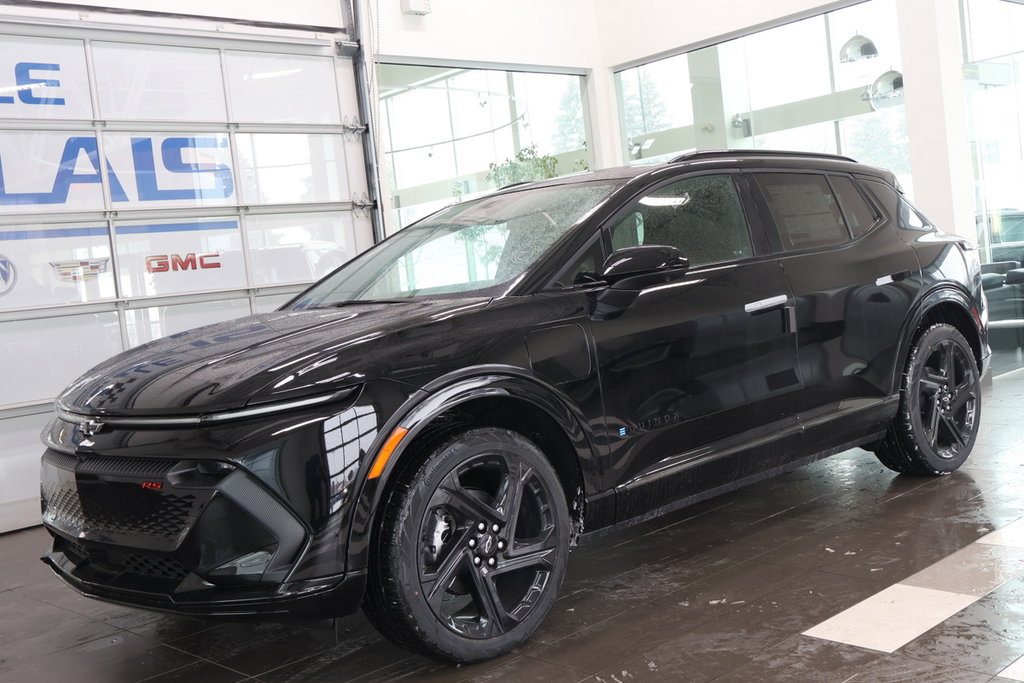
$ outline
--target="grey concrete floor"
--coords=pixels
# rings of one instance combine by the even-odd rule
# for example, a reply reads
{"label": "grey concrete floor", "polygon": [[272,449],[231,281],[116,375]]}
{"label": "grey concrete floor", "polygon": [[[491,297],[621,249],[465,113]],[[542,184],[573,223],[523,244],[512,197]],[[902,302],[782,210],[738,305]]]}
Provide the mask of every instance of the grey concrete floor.
{"label": "grey concrete floor", "polygon": [[900,477],[881,466],[871,453],[856,449],[573,550],[558,602],[535,636],[518,651],[488,663],[452,668],[408,653],[380,638],[360,614],[341,621],[338,634],[282,624],[215,624],[110,605],[77,596],[59,582],[37,558],[48,542],[42,529],[0,535],[0,681],[367,681],[404,679],[450,681],[583,681],[624,683],[635,680],[704,681],[993,681],[1024,653],[1024,560],[1004,567],[1008,580],[969,606],[890,653],[801,635],[804,631],[1024,516],[1024,373],[1003,374],[985,389],[981,433],[971,459],[956,475],[938,479]]}

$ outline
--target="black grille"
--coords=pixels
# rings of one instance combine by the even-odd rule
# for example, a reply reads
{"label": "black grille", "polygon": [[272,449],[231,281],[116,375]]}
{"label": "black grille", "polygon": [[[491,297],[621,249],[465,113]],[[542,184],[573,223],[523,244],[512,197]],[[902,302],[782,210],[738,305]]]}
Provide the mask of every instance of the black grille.
{"label": "black grille", "polygon": [[195,519],[199,506],[194,495],[144,489],[137,483],[123,482],[103,482],[93,486],[66,480],[52,480],[43,482],[43,494],[46,505],[45,520],[63,530],[122,535],[136,534],[176,541],[184,534]]}
{"label": "black grille", "polygon": [[90,547],[70,540],[62,539],[58,548],[77,564],[87,563],[94,569],[104,573],[120,575],[130,575],[138,577],[178,582],[186,577],[189,571],[186,567],[172,558],[153,553],[113,550]]}

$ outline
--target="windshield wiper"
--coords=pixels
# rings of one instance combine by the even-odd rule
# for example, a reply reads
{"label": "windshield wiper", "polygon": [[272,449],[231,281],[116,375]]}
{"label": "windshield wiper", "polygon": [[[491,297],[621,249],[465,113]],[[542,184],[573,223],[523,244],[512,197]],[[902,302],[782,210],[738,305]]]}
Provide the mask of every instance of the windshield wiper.
{"label": "windshield wiper", "polygon": [[415,301],[422,301],[422,299],[416,300],[409,298],[401,299],[378,299],[356,300],[348,300],[318,305],[317,308],[337,308],[354,305],[369,304],[394,304],[409,303]]}

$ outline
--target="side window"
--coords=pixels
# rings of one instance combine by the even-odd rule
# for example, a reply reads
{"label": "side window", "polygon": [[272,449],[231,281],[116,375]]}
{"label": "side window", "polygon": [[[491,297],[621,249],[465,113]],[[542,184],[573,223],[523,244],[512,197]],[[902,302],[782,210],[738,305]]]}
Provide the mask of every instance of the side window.
{"label": "side window", "polygon": [[693,266],[697,266],[730,261],[751,256],[753,252],[750,237],[741,203],[732,177],[728,173],[690,177],[663,187],[637,200],[622,219],[611,228],[610,236],[613,249],[644,245],[665,245],[677,247]]}
{"label": "side window", "polygon": [[931,230],[931,225],[909,202],[901,198],[899,204],[898,227],[908,230],[923,231],[927,231]]}
{"label": "side window", "polygon": [[568,288],[578,285],[582,285],[599,281],[599,272],[603,264],[603,251],[599,237],[586,248],[583,253],[561,271],[552,284],[555,288]]}
{"label": "side window", "polygon": [[836,194],[851,231],[855,238],[867,233],[877,222],[880,217],[875,210],[864,198],[850,179],[842,176],[830,176],[829,179]]}
{"label": "side window", "polygon": [[867,179],[864,184],[879,201],[883,207],[896,221],[898,227],[904,230],[923,231],[929,231],[933,230],[933,225],[926,219],[913,207],[892,187],[882,182]]}
{"label": "side window", "polygon": [[769,211],[778,229],[785,250],[797,250],[835,245],[848,241],[850,237],[835,196],[832,192],[824,175],[784,173],[762,173],[755,176],[767,202]]}

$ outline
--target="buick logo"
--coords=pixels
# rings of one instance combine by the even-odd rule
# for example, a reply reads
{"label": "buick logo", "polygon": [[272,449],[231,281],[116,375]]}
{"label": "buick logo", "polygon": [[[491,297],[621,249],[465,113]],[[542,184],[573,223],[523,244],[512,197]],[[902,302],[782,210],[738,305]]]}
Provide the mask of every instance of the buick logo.
{"label": "buick logo", "polygon": [[104,425],[100,420],[91,419],[78,425],[79,429],[84,436],[91,437],[100,431],[101,431]]}
{"label": "buick logo", "polygon": [[0,296],[8,293],[14,288],[17,278],[17,272],[12,260],[0,254]]}

